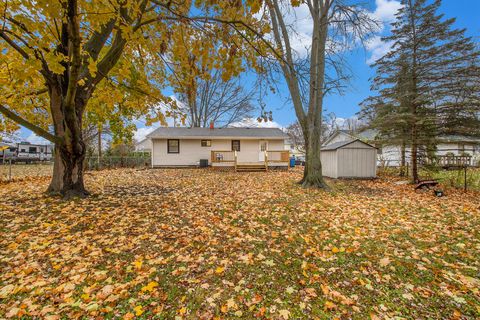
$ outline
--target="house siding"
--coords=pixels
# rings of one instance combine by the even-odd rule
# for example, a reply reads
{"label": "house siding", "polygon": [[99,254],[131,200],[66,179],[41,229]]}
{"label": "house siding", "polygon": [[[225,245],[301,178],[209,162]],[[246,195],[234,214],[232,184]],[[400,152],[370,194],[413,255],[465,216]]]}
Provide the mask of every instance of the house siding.
{"label": "house siding", "polygon": [[[382,153],[378,157],[378,165],[382,166],[391,167],[396,167],[401,165],[401,147],[393,145],[386,145],[382,147]],[[456,143],[441,143],[437,145],[437,149],[435,153],[438,156],[443,156],[452,153],[457,156],[461,155],[460,147],[461,143],[454,142]],[[464,152],[465,152],[473,156],[474,160],[477,158],[479,153],[476,149],[474,144],[464,143]],[[411,150],[409,146],[407,146],[406,151],[406,161],[408,164],[411,160],[410,156]]]}
{"label": "house siding", "polygon": [[[240,152],[237,153],[238,158],[238,162],[259,162],[259,143],[260,139],[211,139],[211,147],[201,147],[201,141],[203,139],[180,139],[179,153],[172,154],[167,152],[167,139],[152,139],[152,166],[198,166],[200,159],[207,159],[211,165],[211,151],[228,151],[232,149],[231,140],[240,140]],[[283,138],[276,140],[268,140],[268,150],[283,150],[284,142]]]}

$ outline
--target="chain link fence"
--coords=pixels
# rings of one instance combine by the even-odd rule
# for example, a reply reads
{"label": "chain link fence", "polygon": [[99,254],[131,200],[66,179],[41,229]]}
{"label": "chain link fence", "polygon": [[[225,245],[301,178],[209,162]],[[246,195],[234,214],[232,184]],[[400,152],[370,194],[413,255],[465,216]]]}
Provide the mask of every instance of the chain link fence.
{"label": "chain link fence", "polygon": [[150,156],[146,157],[145,156],[139,157],[129,157],[111,156],[99,158],[100,157],[87,157],[85,160],[85,170],[99,170],[103,169],[124,168],[142,168],[151,166],[151,160]]}
{"label": "chain link fence", "polygon": [[[15,162],[8,160],[4,161],[0,161],[0,182],[9,182],[22,180],[26,178],[39,177],[47,177],[52,175],[53,169],[53,161],[39,161],[27,163],[21,162]],[[87,157],[84,162],[85,170],[97,170],[119,168],[143,168],[151,166],[151,160],[150,156],[130,157],[109,156],[100,158],[96,157]]]}
{"label": "chain link fence", "polygon": [[15,163],[8,160],[0,162],[0,182],[18,181],[26,178],[37,177],[47,177],[52,175],[53,166],[53,162],[45,161],[41,162],[23,163]]}

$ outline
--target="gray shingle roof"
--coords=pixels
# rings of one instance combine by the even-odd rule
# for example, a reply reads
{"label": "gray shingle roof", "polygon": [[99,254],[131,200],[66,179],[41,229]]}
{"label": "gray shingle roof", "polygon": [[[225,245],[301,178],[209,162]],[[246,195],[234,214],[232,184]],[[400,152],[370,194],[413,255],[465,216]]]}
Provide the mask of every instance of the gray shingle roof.
{"label": "gray shingle roof", "polygon": [[364,144],[373,148],[375,148],[375,147],[360,140],[361,139],[357,139],[355,140],[343,141],[334,143],[323,147],[321,149],[322,151],[335,150],[336,150],[352,143],[356,141],[358,141]]}
{"label": "gray shingle roof", "polygon": [[324,146],[328,144],[333,138],[340,134],[342,134],[346,135],[352,140],[357,139],[353,135],[348,132],[348,130],[337,130],[331,134],[323,143]]}
{"label": "gray shingle roof", "polygon": [[259,138],[282,139],[288,138],[288,135],[278,128],[214,128],[216,129],[205,128],[170,127],[159,127],[151,133],[147,135],[147,138],[225,138]]}
{"label": "gray shingle roof", "polygon": [[444,142],[465,142],[476,143],[480,143],[480,138],[471,137],[467,136],[457,135],[444,135],[446,136],[442,136],[438,137],[438,140]]}
{"label": "gray shingle roof", "polygon": [[[461,135],[441,135],[437,137],[438,142],[449,143],[449,142],[453,143],[455,142],[476,143],[480,143],[480,137],[467,136]],[[379,134],[378,130],[372,129],[367,129],[363,131],[356,134],[357,137],[363,140],[370,141],[372,141],[376,139],[376,138]],[[382,139],[386,141],[386,138]]]}

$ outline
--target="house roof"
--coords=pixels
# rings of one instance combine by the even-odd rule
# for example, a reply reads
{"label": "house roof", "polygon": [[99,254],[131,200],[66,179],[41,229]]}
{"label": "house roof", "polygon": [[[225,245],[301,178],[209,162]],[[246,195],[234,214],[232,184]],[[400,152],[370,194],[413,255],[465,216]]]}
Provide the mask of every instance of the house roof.
{"label": "house roof", "polygon": [[378,133],[378,131],[373,129],[366,129],[356,134],[357,137],[363,140],[370,141],[376,140],[375,139]]}
{"label": "house roof", "polygon": [[[437,137],[438,142],[443,143],[459,143],[457,142],[480,144],[480,137],[475,137],[460,135],[442,135]],[[376,138],[378,134],[378,130],[372,129],[367,129],[363,131],[356,134],[357,137],[363,140],[370,141],[374,141]]]}
{"label": "house roof", "polygon": [[278,128],[217,128],[213,129],[207,128],[171,127],[159,127],[151,133],[147,135],[147,138],[155,139],[158,138],[216,138],[220,139],[225,138],[245,138],[253,139],[257,138],[270,139],[284,139],[288,138],[288,135]]}
{"label": "house roof", "polygon": [[332,139],[338,135],[342,134],[343,135],[347,136],[349,139],[354,140],[357,138],[353,136],[347,131],[349,130],[339,130],[341,129],[337,130],[328,137],[323,143],[324,146],[329,145],[329,143]]}
{"label": "house roof", "polygon": [[456,142],[475,143],[480,144],[480,138],[471,137],[467,136],[455,135],[446,135],[438,138],[441,142]]}
{"label": "house roof", "polygon": [[376,148],[375,147],[369,144],[364,142],[359,139],[353,139],[355,140],[344,141],[338,142],[325,146],[320,149],[323,151],[336,150],[341,148],[358,141],[359,142],[368,146],[372,148]]}

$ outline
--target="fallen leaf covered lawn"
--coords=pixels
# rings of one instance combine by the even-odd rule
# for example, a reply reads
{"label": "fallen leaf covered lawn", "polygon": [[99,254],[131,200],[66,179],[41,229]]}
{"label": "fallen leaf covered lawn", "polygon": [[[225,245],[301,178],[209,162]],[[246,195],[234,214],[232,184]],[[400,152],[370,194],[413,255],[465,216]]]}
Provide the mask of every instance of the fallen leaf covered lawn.
{"label": "fallen leaf covered lawn", "polygon": [[302,172],[233,173],[204,170],[142,170],[125,169],[91,173],[87,177],[87,185],[94,194],[91,198],[66,202],[43,194],[49,178],[39,178],[0,185],[0,318],[132,318],[187,319],[266,318],[270,319],[391,318],[436,318],[473,319],[480,316],[480,194],[473,192],[449,191],[447,197],[437,199],[430,193],[415,193],[410,185],[395,185],[387,180],[331,182],[334,191],[305,190],[296,184]]}

